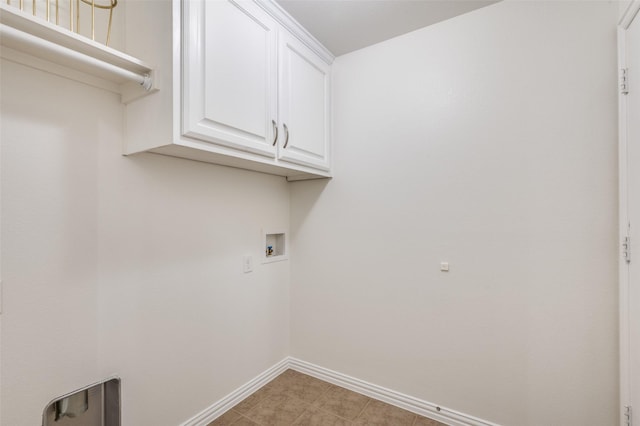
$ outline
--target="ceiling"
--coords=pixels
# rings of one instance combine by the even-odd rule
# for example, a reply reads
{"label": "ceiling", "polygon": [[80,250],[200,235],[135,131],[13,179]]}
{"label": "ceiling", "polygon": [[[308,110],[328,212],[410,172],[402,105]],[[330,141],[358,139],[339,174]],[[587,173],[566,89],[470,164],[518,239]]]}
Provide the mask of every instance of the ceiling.
{"label": "ceiling", "polygon": [[499,0],[277,0],[278,3],[336,56],[344,54],[394,37],[471,11],[497,2]]}

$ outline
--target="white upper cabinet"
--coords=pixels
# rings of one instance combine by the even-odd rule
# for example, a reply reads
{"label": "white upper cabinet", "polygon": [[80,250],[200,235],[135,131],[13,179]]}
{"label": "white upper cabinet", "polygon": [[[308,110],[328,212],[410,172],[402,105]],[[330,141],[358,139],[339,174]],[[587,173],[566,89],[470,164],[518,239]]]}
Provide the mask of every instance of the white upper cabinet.
{"label": "white upper cabinet", "polygon": [[285,31],[281,31],[279,47],[280,65],[279,104],[279,115],[284,131],[284,140],[279,151],[279,159],[324,170],[329,170],[330,131],[330,66],[322,60],[298,39]]}
{"label": "white upper cabinet", "polygon": [[276,130],[277,106],[277,25],[274,19],[252,1],[198,1],[184,2],[185,23],[183,59],[184,68],[183,95],[183,135],[274,158],[277,148],[273,145]]}
{"label": "white upper cabinet", "polygon": [[330,88],[332,55],[303,28],[272,0],[171,0],[165,1],[130,2],[126,7],[127,51],[150,58],[157,67],[159,91],[128,105],[126,113],[125,154],[151,152],[285,176],[290,180],[330,177]]}

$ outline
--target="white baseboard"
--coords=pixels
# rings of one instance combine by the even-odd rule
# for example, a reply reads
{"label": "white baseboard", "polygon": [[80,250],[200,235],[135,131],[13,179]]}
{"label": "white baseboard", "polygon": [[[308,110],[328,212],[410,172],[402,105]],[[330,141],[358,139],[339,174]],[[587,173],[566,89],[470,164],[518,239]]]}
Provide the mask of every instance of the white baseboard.
{"label": "white baseboard", "polygon": [[289,368],[289,358],[285,358],[240,387],[185,422],[179,426],[206,426],[211,422],[222,415],[250,395]]}
{"label": "white baseboard", "polygon": [[291,369],[351,390],[409,411],[441,422],[451,426],[499,426],[498,424],[484,420],[422,400],[322,367],[291,357],[287,357],[255,378],[185,422],[179,426],[205,426],[223,414],[248,396],[286,370]]}
{"label": "white baseboard", "polygon": [[441,422],[451,426],[500,426],[495,423],[484,420],[429,402],[394,391],[323,367],[290,357],[288,368],[289,368],[362,394],[372,398],[406,410]]}

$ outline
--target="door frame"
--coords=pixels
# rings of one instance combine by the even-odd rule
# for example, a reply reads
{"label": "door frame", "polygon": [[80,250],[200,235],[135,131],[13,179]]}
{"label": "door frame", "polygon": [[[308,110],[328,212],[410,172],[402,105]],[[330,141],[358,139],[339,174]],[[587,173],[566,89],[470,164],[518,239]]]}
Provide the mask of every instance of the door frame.
{"label": "door frame", "polygon": [[629,324],[630,318],[629,295],[629,266],[622,254],[622,246],[624,239],[628,234],[629,219],[628,214],[628,205],[627,126],[627,96],[623,94],[620,86],[622,76],[620,70],[627,68],[626,53],[626,31],[637,16],[640,9],[640,0],[633,0],[629,5],[619,21],[617,30],[619,86],[618,95],[619,131],[618,135],[619,149],[619,247],[620,251],[619,260],[619,322],[620,376],[620,426],[626,426],[627,424],[624,414],[624,407],[630,405],[630,345]]}

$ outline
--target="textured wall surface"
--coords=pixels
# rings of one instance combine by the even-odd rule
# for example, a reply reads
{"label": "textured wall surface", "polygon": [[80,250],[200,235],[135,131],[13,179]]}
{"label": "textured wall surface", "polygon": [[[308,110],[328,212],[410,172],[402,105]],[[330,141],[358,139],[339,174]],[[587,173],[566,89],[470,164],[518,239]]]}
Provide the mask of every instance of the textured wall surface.
{"label": "textured wall surface", "polygon": [[[614,425],[617,418],[617,176],[615,4],[606,2],[502,2],[338,58],[334,67],[335,178],[329,182],[295,182],[292,191],[292,355],[317,364],[475,416],[506,425]],[[451,263],[448,274],[439,270],[441,260]]]}
{"label": "textured wall surface", "polygon": [[[124,425],[175,425],[194,415],[288,355],[289,349],[289,261],[261,265],[262,228],[286,229],[289,222],[289,188],[283,178],[150,154],[122,157],[123,108],[117,95],[3,60],[2,65],[2,261],[3,281],[2,346],[2,425],[39,425],[43,407],[53,398],[114,374],[122,378]],[[254,255],[254,273],[242,273],[242,255]]]}

